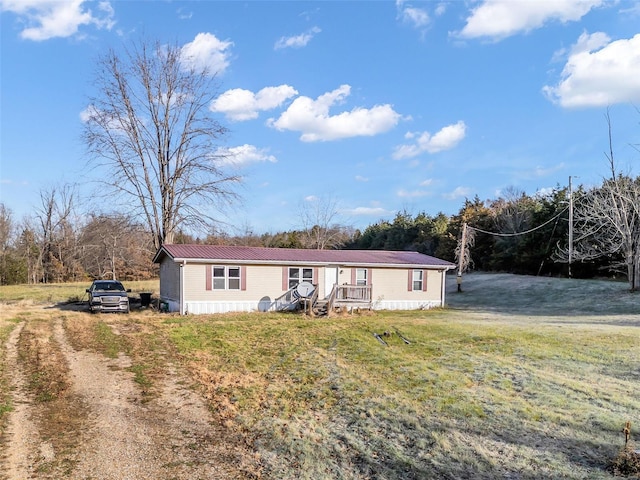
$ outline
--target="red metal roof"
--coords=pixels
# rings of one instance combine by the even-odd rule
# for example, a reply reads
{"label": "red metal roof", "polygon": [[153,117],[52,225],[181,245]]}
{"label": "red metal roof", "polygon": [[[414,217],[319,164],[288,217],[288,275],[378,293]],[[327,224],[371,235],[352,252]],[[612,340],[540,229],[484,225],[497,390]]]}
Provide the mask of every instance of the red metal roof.
{"label": "red metal roof", "polygon": [[153,260],[158,263],[164,254],[174,260],[233,261],[240,263],[289,263],[357,265],[409,265],[425,267],[452,268],[454,264],[434,257],[411,251],[355,250],[329,250],[295,249],[237,246],[203,245],[170,244],[162,246]]}

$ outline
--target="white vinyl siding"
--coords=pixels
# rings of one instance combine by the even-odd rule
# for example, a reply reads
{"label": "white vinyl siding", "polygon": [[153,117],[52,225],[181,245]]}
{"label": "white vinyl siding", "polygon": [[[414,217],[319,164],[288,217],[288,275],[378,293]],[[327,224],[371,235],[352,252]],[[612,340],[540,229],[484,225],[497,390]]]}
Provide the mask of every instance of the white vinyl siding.
{"label": "white vinyl siding", "polygon": [[[241,266],[240,277],[240,289],[213,290],[213,266],[225,266],[220,264],[211,265],[187,263],[183,268],[184,278],[184,299],[186,313],[215,313],[229,311],[258,311],[260,304],[268,305],[282,295],[287,289],[289,268],[307,269],[307,279],[313,271],[313,283],[319,285],[324,291],[325,281],[325,271],[316,267],[291,267],[287,265],[253,265]],[[413,269],[388,267],[390,268],[367,268],[367,282],[373,285],[373,309],[405,309],[428,308],[441,305],[443,275],[440,271],[423,269],[423,280],[429,287],[427,291],[408,290],[407,279],[409,270],[413,281]],[[160,267],[162,274],[161,289],[164,296],[178,299],[179,279],[179,265],[172,262],[162,262]],[[357,279],[356,267],[338,267],[337,284],[352,283]],[[211,284],[207,290],[205,279],[207,271]],[[320,291],[321,298],[331,292]],[[227,276],[227,280],[236,278]],[[227,267],[238,267],[232,264]]]}

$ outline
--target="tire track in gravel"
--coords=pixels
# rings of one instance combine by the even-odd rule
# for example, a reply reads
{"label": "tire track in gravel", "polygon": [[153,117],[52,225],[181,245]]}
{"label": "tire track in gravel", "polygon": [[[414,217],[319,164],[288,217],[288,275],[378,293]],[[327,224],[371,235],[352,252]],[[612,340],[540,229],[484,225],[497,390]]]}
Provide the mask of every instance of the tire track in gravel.
{"label": "tire track in gravel", "polygon": [[117,359],[109,359],[91,352],[74,350],[67,339],[61,319],[54,324],[54,337],[59,344],[68,363],[71,388],[89,408],[88,429],[83,433],[80,450],[76,457],[78,462],[70,479],[124,480],[128,479],[145,480],[168,478],[183,479],[232,479],[255,478],[255,459],[248,450],[225,442],[225,432],[217,426],[202,399],[192,391],[182,387],[183,381],[174,367],[170,366],[161,386],[161,395],[143,404],[140,400],[140,393],[131,373],[125,370],[132,361],[122,353]]}
{"label": "tire track in gravel", "polygon": [[25,324],[24,320],[14,328],[9,336],[5,345],[5,356],[6,368],[9,373],[9,386],[13,393],[13,409],[8,418],[7,428],[3,436],[10,439],[6,444],[3,454],[4,470],[4,478],[11,480],[32,478],[34,466],[38,453],[39,440],[37,428],[32,418],[32,406],[30,398],[26,390],[26,379],[18,361],[18,341]]}
{"label": "tire track in gravel", "polygon": [[[167,362],[163,375],[155,379],[157,395],[144,402],[142,393],[129,369],[132,360],[122,353],[115,360],[88,350],[75,350],[68,338],[61,316],[35,316],[16,324],[6,340],[4,358],[8,386],[11,393],[13,409],[7,416],[0,455],[0,480],[54,479],[84,480],[233,479],[253,479],[261,477],[258,459],[253,450],[239,437],[224,427],[221,419],[211,412],[203,398],[185,385],[191,384],[179,367]],[[21,348],[31,348],[30,353],[40,355],[38,359],[54,358],[66,387],[53,401],[36,401],[29,378],[36,371]]]}

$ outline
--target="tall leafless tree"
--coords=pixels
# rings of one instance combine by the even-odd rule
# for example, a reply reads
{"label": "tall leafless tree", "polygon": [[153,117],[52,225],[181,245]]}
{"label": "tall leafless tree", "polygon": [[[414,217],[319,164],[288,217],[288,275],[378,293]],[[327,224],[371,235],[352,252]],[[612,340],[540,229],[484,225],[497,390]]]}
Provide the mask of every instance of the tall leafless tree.
{"label": "tall leafless tree", "polygon": [[14,230],[14,225],[13,216],[11,210],[2,203],[0,203],[0,285],[4,285],[7,284],[7,258]]}
{"label": "tall leafless tree", "polygon": [[172,241],[176,230],[187,227],[204,227],[212,221],[216,210],[237,197],[233,187],[241,178],[226,173],[222,159],[216,157],[217,143],[228,130],[212,117],[209,106],[216,93],[215,73],[190,61],[180,46],[141,41],[121,55],[113,50],[99,59],[95,85],[98,93],[91,99],[85,117],[84,139],[95,163],[101,166],[100,178],[111,194],[116,193],[129,207],[129,213],[141,215],[153,235],[155,248]]}
{"label": "tall leafless tree", "polygon": [[144,278],[150,274],[149,268],[153,254],[150,234],[129,218],[123,215],[92,214],[82,230],[80,241],[83,249],[82,262],[84,270],[93,278],[129,279],[136,278]]}
{"label": "tall leafless tree", "polygon": [[77,193],[75,186],[68,184],[60,186],[51,186],[40,191],[40,204],[36,209],[36,218],[40,228],[39,234],[40,238],[39,261],[42,267],[42,281],[46,283],[53,281],[77,280],[76,270],[78,266],[74,259],[76,239],[76,232],[74,214]]}
{"label": "tall leafless tree", "polygon": [[492,202],[490,206],[493,213],[497,231],[501,233],[514,233],[524,231],[531,227],[531,218],[533,211],[533,199],[527,196],[525,192],[512,186],[505,189],[502,196]]}
{"label": "tall leafless tree", "polygon": [[345,244],[353,235],[353,229],[345,226],[339,223],[339,208],[337,200],[331,197],[323,197],[319,198],[313,197],[308,199],[301,207],[299,214],[303,229],[303,240],[305,248],[316,249],[320,250],[337,248]]}
{"label": "tall leafless tree", "polygon": [[[611,268],[625,271],[631,291],[640,290],[640,178],[619,173],[614,160],[611,120],[607,111],[606,117],[609,129],[609,151],[606,155],[612,177],[604,180],[603,185],[587,191],[583,197],[576,199],[574,214],[574,232],[573,259],[580,261],[586,261],[606,257],[611,259]],[[557,257],[562,261],[568,261],[568,247],[557,252]]]}

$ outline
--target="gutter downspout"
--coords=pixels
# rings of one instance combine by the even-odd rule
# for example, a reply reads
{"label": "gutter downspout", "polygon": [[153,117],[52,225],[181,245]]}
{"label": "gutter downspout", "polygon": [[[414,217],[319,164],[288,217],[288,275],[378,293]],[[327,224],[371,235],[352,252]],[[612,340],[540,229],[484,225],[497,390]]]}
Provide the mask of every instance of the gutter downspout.
{"label": "gutter downspout", "polygon": [[179,275],[179,288],[180,290],[179,295],[180,311],[180,315],[185,315],[185,311],[184,288],[184,268],[187,262],[186,259],[180,264]]}

